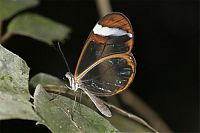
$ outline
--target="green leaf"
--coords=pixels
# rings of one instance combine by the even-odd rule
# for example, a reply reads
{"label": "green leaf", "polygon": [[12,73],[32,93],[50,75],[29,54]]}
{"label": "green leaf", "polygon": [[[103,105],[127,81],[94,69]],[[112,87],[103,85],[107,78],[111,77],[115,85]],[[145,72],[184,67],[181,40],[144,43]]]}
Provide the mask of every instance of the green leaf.
{"label": "green leaf", "polygon": [[66,132],[64,133],[70,132],[68,133],[75,132],[92,132],[90,133],[97,132],[110,132],[118,132],[118,130],[111,125],[106,119],[91,109],[81,104],[76,105],[74,109],[73,108],[74,101],[66,97],[58,95],[54,96],[50,95],[45,91],[41,85],[37,85],[34,96],[34,101],[35,109],[38,113],[42,119],[43,120],[39,123],[46,125],[52,132],[57,133]]}
{"label": "green leaf", "polygon": [[28,87],[29,69],[25,61],[23,60],[18,56],[7,50],[3,47],[0,44],[0,119],[17,119],[15,118],[24,119],[34,120],[38,119],[37,115],[35,113],[32,108],[32,104],[29,102],[30,98]]}
{"label": "green leaf", "polygon": [[31,86],[35,88],[36,88],[37,85],[40,84],[43,86],[48,85],[58,85],[56,86],[62,85],[64,86],[65,84],[58,78],[48,74],[44,73],[39,73],[37,74],[31,78],[30,83]]}
{"label": "green leaf", "polygon": [[[117,112],[119,111],[114,109],[116,108],[112,108],[112,111],[113,115],[111,118],[107,118],[114,127],[117,127],[117,129],[123,132],[157,132],[153,129],[148,127],[144,124],[141,124],[144,122],[138,122],[138,119],[134,118],[135,119],[127,117],[126,117]],[[67,87],[63,87],[63,82],[59,81],[61,80],[57,78],[48,74],[43,73],[39,73],[32,78],[30,82],[32,86],[36,86],[35,85],[40,83],[44,86],[45,90],[52,92],[65,94],[66,92],[70,97],[70,95],[72,96],[75,95],[70,92],[71,91],[66,91]],[[82,102],[80,103],[83,103],[94,110],[96,110],[96,109],[94,105],[89,98],[83,95],[81,99]],[[68,108],[66,109],[70,110],[72,108],[68,107],[65,105],[64,104],[64,108]],[[73,101],[70,102],[70,106],[73,106]],[[78,109],[82,111],[82,109],[78,108]],[[78,94],[76,94],[77,96],[78,98]],[[129,114],[129,116],[131,115],[133,114]],[[135,117],[137,117],[136,115]]]}
{"label": "green leaf", "polygon": [[54,44],[51,42],[55,40],[64,41],[68,37],[71,30],[70,29],[70,28],[60,23],[54,21],[46,17],[41,16],[36,14],[30,13],[24,13],[26,14],[22,14],[14,18],[10,23],[8,27],[8,32],[15,33],[13,34],[18,34],[30,37],[51,45]]}
{"label": "green leaf", "polygon": [[18,12],[31,7],[35,6],[39,3],[38,0],[0,0],[0,20],[4,20],[9,18]]}

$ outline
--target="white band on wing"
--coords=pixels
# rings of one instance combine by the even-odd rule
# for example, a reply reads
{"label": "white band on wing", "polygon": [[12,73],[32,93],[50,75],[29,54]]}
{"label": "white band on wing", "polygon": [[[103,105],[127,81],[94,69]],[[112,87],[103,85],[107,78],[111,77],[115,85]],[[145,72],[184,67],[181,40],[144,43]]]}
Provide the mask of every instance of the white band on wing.
{"label": "white band on wing", "polygon": [[127,32],[124,30],[117,28],[102,27],[102,25],[100,25],[97,23],[93,29],[94,34],[100,35],[103,36],[110,36],[108,35],[118,36],[127,35],[131,38],[132,38],[132,34]]}

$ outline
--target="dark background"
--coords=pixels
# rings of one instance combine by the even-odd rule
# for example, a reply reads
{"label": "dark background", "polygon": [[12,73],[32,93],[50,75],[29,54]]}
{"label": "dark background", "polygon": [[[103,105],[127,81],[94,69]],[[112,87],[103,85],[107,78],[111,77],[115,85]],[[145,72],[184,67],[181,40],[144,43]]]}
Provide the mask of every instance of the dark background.
{"label": "dark background", "polygon": [[[187,0],[183,1],[155,0],[112,0],[111,3],[113,10],[124,13],[131,20],[135,34],[135,43],[133,53],[137,61],[137,73],[131,88],[134,93],[141,97],[148,105],[154,109],[169,126],[175,132],[199,132],[199,91],[198,86],[199,82],[198,77],[198,34],[199,26],[198,1]],[[86,41],[88,35],[99,18],[95,2],[91,0],[84,1],[80,0],[42,0],[40,5],[28,11],[31,11],[58,21],[71,27],[73,31],[69,40],[66,41],[66,45],[62,46],[63,51],[73,72],[85,41]],[[30,68],[30,77],[40,72],[45,72],[56,76],[62,78],[67,70],[61,58],[52,47],[30,38],[16,35],[6,42],[5,47],[17,54],[25,60]],[[25,128],[26,131],[48,131],[47,129],[41,126],[35,126],[35,122],[16,120],[10,121],[0,121],[0,129],[5,132],[18,131],[22,132]]]}

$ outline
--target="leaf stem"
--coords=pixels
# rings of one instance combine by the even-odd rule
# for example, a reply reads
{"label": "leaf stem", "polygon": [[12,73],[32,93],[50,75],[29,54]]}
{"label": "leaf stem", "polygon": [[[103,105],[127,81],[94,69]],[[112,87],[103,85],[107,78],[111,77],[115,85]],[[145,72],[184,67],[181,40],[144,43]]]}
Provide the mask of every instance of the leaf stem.
{"label": "leaf stem", "polygon": [[96,0],[97,10],[98,8],[99,16],[101,16],[102,17],[110,12],[112,12],[112,8],[109,0]]}
{"label": "leaf stem", "polygon": [[162,132],[166,132],[170,133],[173,132],[164,122],[158,115],[155,111],[154,111],[143,101],[137,96],[130,91],[131,90],[126,90],[125,92],[121,93],[121,95],[120,96],[123,102],[137,112],[146,120],[155,128],[159,131]]}
{"label": "leaf stem", "polygon": [[104,101],[104,103],[110,107],[111,108],[115,109],[118,113],[131,119],[138,122],[139,123],[145,126],[151,130],[156,133],[158,133],[158,131],[157,131],[152,127],[145,121],[141,118],[137,116],[127,112],[119,108],[114,105],[108,103]]}
{"label": "leaf stem", "polygon": [[12,33],[10,32],[6,32],[5,35],[4,33],[0,39],[0,43],[3,44],[12,36]]}
{"label": "leaf stem", "polygon": [[3,28],[3,22],[0,18],[0,39],[1,41],[1,37]]}

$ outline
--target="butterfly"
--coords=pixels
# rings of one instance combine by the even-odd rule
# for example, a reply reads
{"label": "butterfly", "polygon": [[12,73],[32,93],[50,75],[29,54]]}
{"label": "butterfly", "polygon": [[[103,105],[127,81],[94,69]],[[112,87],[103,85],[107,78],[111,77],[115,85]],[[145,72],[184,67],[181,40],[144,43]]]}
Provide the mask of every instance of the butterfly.
{"label": "butterfly", "polygon": [[134,42],[133,36],[133,32],[131,24],[127,17],[121,13],[117,12],[113,12],[108,14],[99,20],[91,32],[84,46],[78,61],[75,71],[74,75],[70,72],[66,72],[65,76],[69,81],[69,85],[71,90],[76,91],[80,89],[85,92],[95,105],[98,110],[104,115],[108,117],[112,116],[111,112],[109,109],[98,96],[111,96],[117,94],[126,89],[127,89],[133,80],[136,72],[136,62],[131,52]]}

